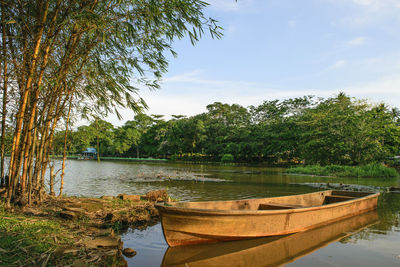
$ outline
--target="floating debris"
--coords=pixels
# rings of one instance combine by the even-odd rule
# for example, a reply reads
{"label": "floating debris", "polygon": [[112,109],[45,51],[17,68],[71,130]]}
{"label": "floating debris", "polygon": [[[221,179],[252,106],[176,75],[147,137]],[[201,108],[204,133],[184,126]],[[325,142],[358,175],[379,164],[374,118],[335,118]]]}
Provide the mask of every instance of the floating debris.
{"label": "floating debris", "polygon": [[303,185],[321,189],[325,189],[329,190],[330,189],[339,190],[360,191],[387,191],[386,187],[369,186],[363,185],[353,184],[333,183],[292,183],[290,184],[297,185]]}

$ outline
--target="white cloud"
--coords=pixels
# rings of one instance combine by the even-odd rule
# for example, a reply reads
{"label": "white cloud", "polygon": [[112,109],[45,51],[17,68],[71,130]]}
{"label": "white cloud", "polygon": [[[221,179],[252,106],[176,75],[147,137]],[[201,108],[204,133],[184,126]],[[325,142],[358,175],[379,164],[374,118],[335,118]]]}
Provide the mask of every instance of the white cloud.
{"label": "white cloud", "polygon": [[350,40],[345,42],[344,45],[348,47],[360,46],[366,44],[367,38],[365,37],[358,37],[354,38]]}
{"label": "white cloud", "polygon": [[[165,115],[164,119],[170,119],[172,115],[181,115],[192,116],[206,111],[206,106],[217,101],[224,103],[234,104],[235,103],[247,107],[251,105],[260,105],[264,100],[285,99],[299,97],[306,95],[313,95],[326,98],[335,96],[340,92],[344,92],[349,95],[361,99],[366,99],[372,103],[378,103],[382,102],[393,106],[400,107],[400,77],[392,76],[394,77],[387,77],[373,81],[343,86],[340,88],[310,89],[298,88],[270,88],[260,84],[249,82],[221,81],[217,80],[211,81],[206,85],[203,84],[183,82],[183,87],[187,86],[191,88],[191,94],[185,94],[183,89],[175,91],[170,88],[180,84],[176,80],[166,88],[158,91],[153,91],[143,90],[141,94],[146,101],[149,107],[147,114],[158,114]],[[113,115],[109,116],[106,120],[117,126],[123,125],[125,121],[133,119],[135,114],[131,111],[127,110],[120,110],[124,120],[120,121]],[[242,84],[247,84],[247,87],[243,87]],[[231,87],[224,87],[228,85]]]}
{"label": "white cloud", "polygon": [[[142,88],[139,94],[145,99],[149,107],[148,114],[160,114],[165,115],[165,119],[170,119],[172,115],[180,115],[192,116],[206,111],[206,106],[217,101],[232,104],[236,103],[246,107],[252,105],[258,105],[267,100],[293,98],[308,95],[314,95],[320,97],[333,97],[342,91],[351,96],[361,99],[368,99],[372,102],[383,102],[400,108],[400,76],[396,75],[400,70],[399,55],[390,54],[385,57],[372,57],[357,61],[351,61],[339,59],[326,69],[307,79],[302,78],[300,83],[295,82],[290,85],[274,87],[265,83],[242,80],[211,79],[205,70],[195,70],[165,78],[163,82],[161,90],[151,91]],[[332,74],[328,72],[338,69],[348,71],[355,69],[366,75],[357,81],[345,81],[337,83],[333,86],[325,81],[326,77],[319,75]],[[123,120],[119,122],[115,116],[110,116],[106,119],[115,125],[122,125],[125,121],[133,119],[135,114],[128,110],[122,110]],[[375,72],[386,73],[382,79]]]}
{"label": "white cloud", "polygon": [[170,84],[174,84],[175,87],[177,83],[180,84],[191,83],[192,87],[194,85],[198,86],[199,85],[204,86],[210,88],[217,88],[221,89],[226,88],[240,88],[252,86],[256,84],[252,82],[242,81],[220,80],[207,79],[202,77],[204,72],[200,70],[195,70],[193,71],[165,78],[163,81],[163,86]]}
{"label": "white cloud", "polygon": [[236,26],[231,24],[231,25],[228,26],[227,31],[230,35],[231,34],[235,33],[237,29]]}
{"label": "white cloud", "polygon": [[193,71],[169,77],[163,79],[163,83],[174,82],[193,82],[197,80],[198,80],[198,76],[204,71],[200,70],[193,70]]}
{"label": "white cloud", "polygon": [[208,1],[211,7],[227,12],[235,11],[239,10],[239,6],[237,2],[232,0],[210,0]]}
{"label": "white cloud", "polygon": [[347,27],[362,27],[371,25],[381,28],[381,30],[394,29],[398,29],[398,25],[400,22],[400,16],[398,16],[399,11],[400,7],[400,0],[325,0],[335,6],[344,6],[352,12],[348,15],[339,19],[339,22]]}
{"label": "white cloud", "polygon": [[367,6],[372,4],[373,2],[374,4],[374,0],[351,0],[355,3],[361,5],[365,5]]}
{"label": "white cloud", "polygon": [[246,10],[254,6],[253,3],[254,0],[237,0],[239,1],[231,0],[208,0],[207,2],[210,4],[211,8],[218,9],[219,11],[228,12],[237,12]]}
{"label": "white cloud", "polygon": [[386,8],[400,8],[400,4],[398,0],[351,0],[354,4],[358,5],[363,6],[372,10],[378,11],[379,10]]}
{"label": "white cloud", "polygon": [[349,90],[352,94],[357,95],[373,96],[373,98],[380,99],[386,99],[386,101],[391,102],[398,105],[400,104],[400,96],[399,92],[400,88],[400,78],[395,76],[391,77],[386,77],[372,81],[355,85],[349,87]]}
{"label": "white cloud", "polygon": [[288,21],[288,25],[290,28],[294,28],[297,24],[298,22],[295,20],[290,20]]}
{"label": "white cloud", "polygon": [[327,71],[337,69],[345,66],[346,65],[346,61],[344,60],[337,60],[335,63],[329,66],[325,69]]}

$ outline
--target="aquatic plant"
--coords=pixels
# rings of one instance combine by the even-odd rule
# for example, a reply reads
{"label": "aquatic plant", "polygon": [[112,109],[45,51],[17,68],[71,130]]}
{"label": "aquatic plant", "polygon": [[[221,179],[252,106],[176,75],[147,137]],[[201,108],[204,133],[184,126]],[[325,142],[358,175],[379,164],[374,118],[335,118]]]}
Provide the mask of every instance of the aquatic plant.
{"label": "aquatic plant", "polygon": [[365,165],[357,166],[353,166],[331,165],[323,166],[317,165],[299,166],[293,167],[286,170],[286,173],[297,174],[306,174],[324,176],[350,177],[376,177],[385,178],[398,177],[399,173],[393,168],[389,168],[378,163],[374,163]]}

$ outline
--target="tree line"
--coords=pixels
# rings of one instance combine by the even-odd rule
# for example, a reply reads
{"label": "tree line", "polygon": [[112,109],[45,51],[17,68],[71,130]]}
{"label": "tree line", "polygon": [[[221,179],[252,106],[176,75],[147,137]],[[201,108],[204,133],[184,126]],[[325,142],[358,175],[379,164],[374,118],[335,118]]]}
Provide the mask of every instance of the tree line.
{"label": "tree line", "polygon": [[[383,104],[371,104],[364,100],[359,100],[341,93],[334,97],[325,99],[309,96],[284,100],[265,101],[260,105],[246,108],[236,104],[231,105],[218,102],[208,105],[206,112],[190,117],[175,114],[170,120],[165,120],[162,115],[151,115],[139,114],[120,127],[115,127],[110,123],[98,118],[89,125],[81,126],[68,134],[68,150],[70,154],[78,154],[88,147],[98,147],[101,156],[170,158],[179,160],[202,161],[271,162],[301,162],[324,165],[334,164],[347,165],[358,165],[381,161],[399,154],[400,136],[400,111]],[[58,131],[54,138],[54,154],[62,154],[64,131]]]}

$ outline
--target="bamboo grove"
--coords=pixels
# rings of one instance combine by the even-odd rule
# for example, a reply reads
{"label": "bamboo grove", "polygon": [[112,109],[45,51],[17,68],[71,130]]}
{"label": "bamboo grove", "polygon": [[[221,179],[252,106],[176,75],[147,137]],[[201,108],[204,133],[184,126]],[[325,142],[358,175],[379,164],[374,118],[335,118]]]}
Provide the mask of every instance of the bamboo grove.
{"label": "bamboo grove", "polygon": [[[188,37],[193,44],[203,35],[205,29],[214,37],[220,38],[220,29],[214,20],[206,17],[203,12],[208,3],[195,0],[114,0],[107,1],[97,0],[1,0],[1,40],[0,72],[2,104],[1,115],[1,186],[6,188],[5,202],[23,205],[42,201],[46,194],[45,175],[49,168],[53,171],[48,154],[53,148],[54,136],[58,127],[66,129],[64,136],[66,141],[71,118],[86,118],[106,116],[110,112],[118,112],[118,108],[129,108],[137,112],[142,111],[147,106],[138,93],[138,84],[153,89],[158,88],[161,75],[166,71],[168,63],[166,53],[176,54],[171,46],[174,39]],[[9,155],[5,155],[5,145],[8,141],[11,148]],[[59,195],[62,195],[62,180]],[[55,194],[54,186],[50,193]]]}

